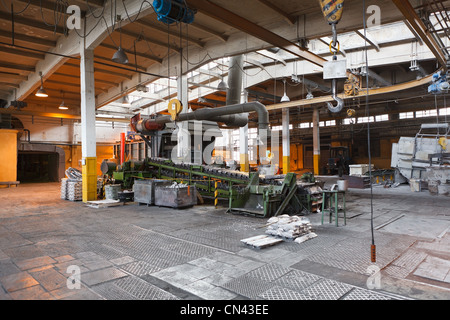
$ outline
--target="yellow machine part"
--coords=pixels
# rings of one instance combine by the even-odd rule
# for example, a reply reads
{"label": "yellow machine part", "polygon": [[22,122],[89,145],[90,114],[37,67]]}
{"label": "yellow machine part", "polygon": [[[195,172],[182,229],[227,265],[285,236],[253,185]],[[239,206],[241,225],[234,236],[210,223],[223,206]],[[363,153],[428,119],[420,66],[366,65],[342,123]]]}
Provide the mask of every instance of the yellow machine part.
{"label": "yellow machine part", "polygon": [[169,102],[168,107],[168,111],[171,116],[172,120],[175,121],[178,115],[182,110],[183,108],[181,101],[177,99],[171,99]]}
{"label": "yellow machine part", "polygon": [[339,22],[342,16],[344,3],[344,0],[319,0],[319,3],[321,7],[324,16],[329,24],[335,24]]}

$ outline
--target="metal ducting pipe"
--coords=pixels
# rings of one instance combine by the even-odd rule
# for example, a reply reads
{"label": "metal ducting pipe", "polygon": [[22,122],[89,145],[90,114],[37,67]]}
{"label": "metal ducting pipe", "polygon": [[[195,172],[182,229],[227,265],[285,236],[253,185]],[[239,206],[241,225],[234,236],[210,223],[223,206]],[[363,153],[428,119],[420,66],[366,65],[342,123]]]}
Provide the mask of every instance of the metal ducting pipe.
{"label": "metal ducting pipe", "polygon": [[[215,108],[207,108],[199,109],[189,113],[179,114],[177,121],[202,120],[222,122],[228,125],[240,126],[241,127],[247,125],[247,113],[244,118],[239,115],[243,113],[256,112],[258,115],[258,130],[268,130],[269,126],[269,114],[265,106],[258,101]],[[148,130],[148,128],[153,128],[156,130],[161,127],[162,124],[172,122],[171,116],[163,116],[153,119],[139,120],[138,125],[135,125],[136,131],[145,134]]]}
{"label": "metal ducting pipe", "polygon": [[243,62],[243,55],[240,55],[231,57],[229,65],[228,80],[228,88],[226,98],[226,105],[233,105],[237,104],[241,102],[242,84]]}
{"label": "metal ducting pipe", "polygon": [[[205,108],[196,110],[192,112],[179,115],[177,121],[204,120],[222,122],[226,123],[226,121],[237,120],[232,117],[242,113],[257,112],[258,116],[258,129],[268,129],[269,119],[269,114],[265,106],[258,101],[215,108]],[[162,116],[155,119],[148,119],[148,121],[164,124],[172,121],[170,116]],[[247,123],[241,123],[241,127]]]}
{"label": "metal ducting pipe", "polygon": [[[242,80],[243,68],[244,60],[243,55],[239,55],[231,57],[229,65],[228,78],[228,86],[226,98],[226,106],[238,104],[241,102],[242,86]],[[220,116],[219,120],[214,120],[212,121],[223,122],[228,127],[243,127],[248,124],[248,114],[236,114],[232,115]]]}
{"label": "metal ducting pipe", "polygon": [[206,108],[200,109],[190,113],[184,114],[179,115],[178,121],[197,120],[204,120],[217,121],[221,122],[228,118],[224,116],[232,115],[236,116],[239,114],[253,112],[257,112],[258,116],[258,128],[264,130],[268,129],[269,121],[269,114],[265,106],[259,102],[254,102],[231,105],[222,107],[207,109]]}

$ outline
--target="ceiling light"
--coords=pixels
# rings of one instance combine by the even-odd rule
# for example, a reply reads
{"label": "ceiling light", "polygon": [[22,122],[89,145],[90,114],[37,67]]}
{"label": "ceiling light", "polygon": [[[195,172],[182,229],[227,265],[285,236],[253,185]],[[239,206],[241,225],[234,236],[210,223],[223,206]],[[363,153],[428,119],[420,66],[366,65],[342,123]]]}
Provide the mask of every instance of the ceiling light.
{"label": "ceiling light", "polygon": [[122,48],[123,47],[119,47],[117,51],[114,54],[112,58],[112,61],[118,63],[123,64],[127,64],[129,61],[127,56],[125,52]]}
{"label": "ceiling light", "polygon": [[41,86],[35,94],[35,96],[40,97],[48,97],[48,95],[45,90],[43,86],[42,72],[39,72],[41,82]]}
{"label": "ceiling light", "polygon": [[217,90],[222,91],[226,91],[228,89],[228,85],[227,84],[223,79],[223,77],[221,81],[218,85]]}
{"label": "ceiling light", "polygon": [[119,47],[117,51],[114,54],[111,61],[122,64],[127,64],[129,61],[127,56],[125,52],[122,48],[122,44],[121,27],[121,20],[119,15],[118,17],[119,23],[120,41]]}
{"label": "ceiling light", "polygon": [[63,101],[58,108],[61,110],[68,110],[68,108],[65,104],[64,101]]}
{"label": "ceiling light", "polygon": [[124,97],[123,95],[122,101],[122,105],[131,105],[129,98],[128,94],[127,96],[126,94]]}
{"label": "ceiling light", "polygon": [[291,99],[287,96],[286,91],[286,82],[283,78],[284,88],[284,94],[281,99],[280,102],[289,102],[290,100]]}

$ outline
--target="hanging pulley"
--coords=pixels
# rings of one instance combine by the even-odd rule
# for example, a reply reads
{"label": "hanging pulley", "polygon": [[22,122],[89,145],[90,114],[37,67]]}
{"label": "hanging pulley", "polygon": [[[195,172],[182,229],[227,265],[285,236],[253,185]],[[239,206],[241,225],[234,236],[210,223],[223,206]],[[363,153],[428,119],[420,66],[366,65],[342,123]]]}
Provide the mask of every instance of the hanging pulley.
{"label": "hanging pulley", "polygon": [[344,0],[319,0],[320,5],[324,16],[329,24],[335,24],[339,22],[342,16],[344,3]]}

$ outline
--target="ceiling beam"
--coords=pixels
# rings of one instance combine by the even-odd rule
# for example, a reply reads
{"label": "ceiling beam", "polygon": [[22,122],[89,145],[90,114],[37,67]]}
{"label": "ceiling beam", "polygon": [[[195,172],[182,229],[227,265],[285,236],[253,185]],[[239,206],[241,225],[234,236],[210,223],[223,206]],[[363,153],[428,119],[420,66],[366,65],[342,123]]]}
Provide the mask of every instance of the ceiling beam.
{"label": "ceiling beam", "polygon": [[285,66],[286,66],[286,61],[279,56],[275,53],[273,53],[267,50],[259,50],[255,52],[258,54],[264,56],[275,61],[277,61],[281,63]]}
{"label": "ceiling beam", "polygon": [[184,41],[187,41],[201,48],[205,47],[205,43],[201,41],[195,39],[191,37],[189,37],[185,34],[180,35],[180,33],[176,32],[164,27],[155,25],[144,21],[137,20],[135,23],[145,28],[150,29],[156,30],[163,33],[167,35],[168,34],[171,36],[175,37]]}
{"label": "ceiling beam", "polygon": [[[56,45],[56,41],[54,41],[46,39],[33,37],[21,34],[15,33],[14,36],[14,40],[17,41],[21,41],[35,45],[37,45],[47,47],[55,47]],[[0,30],[0,37],[2,38],[6,38],[9,40],[11,40],[13,36],[11,32],[2,30]]]}
{"label": "ceiling beam", "polygon": [[[81,38],[77,35],[84,32],[79,30],[76,32],[72,29],[67,36],[60,36],[55,47],[49,51],[54,54],[46,54],[45,59],[38,62],[32,71],[37,70],[29,76],[28,80],[21,83],[20,88],[16,90],[16,96],[10,95],[9,100],[22,100],[35,91],[40,84],[40,77],[37,71],[42,72],[44,79],[47,78],[61,66],[68,61],[71,56],[78,56],[82,45],[86,48],[94,48],[104,40],[108,35],[111,24],[110,19],[105,19],[104,23],[98,23],[98,15],[110,16],[112,12],[127,18],[121,22],[121,26],[125,25],[139,14],[143,16],[153,10],[148,2],[143,3],[142,0],[128,0],[125,7],[125,1],[117,1],[115,4],[107,0],[103,6],[93,10],[93,14],[86,16],[82,25],[87,31],[85,38]],[[29,26],[33,26],[36,21],[17,16],[14,22],[31,23]],[[0,19],[3,18],[8,21],[11,21],[8,14],[0,13]]]}
{"label": "ceiling beam", "polygon": [[7,79],[22,80],[27,80],[28,77],[27,76],[15,73],[1,72],[0,73],[0,78],[3,79]]}
{"label": "ceiling beam", "polygon": [[5,82],[1,82],[0,80],[0,87],[4,87],[19,88],[19,86],[20,85],[11,83]]}
{"label": "ceiling beam", "polygon": [[139,41],[146,41],[151,43],[165,48],[169,48],[174,51],[179,52],[177,53],[181,52],[181,48],[173,44],[169,44],[150,37],[150,38],[146,35],[142,33],[138,34],[134,32],[129,31],[122,28],[121,33],[124,35],[131,37],[135,39],[142,39]]}
{"label": "ceiling beam", "polygon": [[[112,76],[119,77],[125,79],[132,79],[132,75],[129,75],[113,71],[104,69],[102,68],[94,67],[95,74],[96,73],[100,73]],[[65,65],[64,63],[64,67],[75,68],[79,71],[80,66],[77,64],[70,63],[66,63]]]}
{"label": "ceiling beam", "polygon": [[[67,119],[80,120],[81,116],[77,114],[51,112],[30,111],[24,110],[6,109],[0,109],[0,114],[24,115],[31,116],[36,116],[52,118]],[[101,117],[97,116],[96,121],[118,122],[129,123],[130,120],[127,118],[115,118]]]}
{"label": "ceiling beam", "polygon": [[274,4],[267,0],[256,0],[258,1],[269,8],[277,13],[283,17],[290,25],[294,25],[296,22],[296,17],[284,11]]}
{"label": "ceiling beam", "polygon": [[33,66],[28,66],[20,64],[14,64],[10,63],[0,62],[0,68],[4,68],[8,69],[24,71],[33,72],[35,71],[35,67]]}
{"label": "ceiling beam", "polygon": [[45,58],[45,54],[41,53],[18,49],[12,46],[5,46],[0,44],[0,52],[1,52],[5,54],[9,54],[22,57],[38,60],[42,60]]}
{"label": "ceiling beam", "polygon": [[[138,52],[136,52],[136,56],[137,56],[151,60],[160,64],[162,64],[162,59],[158,57],[151,55]],[[104,44],[103,43],[98,47],[100,47],[112,50],[117,51],[118,47],[117,49],[114,45]],[[122,48],[124,52],[134,57],[135,53],[133,51],[126,49]],[[128,59],[131,60],[131,58]]]}
{"label": "ceiling beam", "polygon": [[[45,24],[45,23],[38,20],[35,20],[23,17],[24,16],[15,15],[14,18],[14,23],[17,24],[24,25],[28,27],[32,27],[32,28],[47,32],[50,32],[58,34],[64,34],[64,27],[58,26],[60,25],[53,26],[49,26]],[[3,20],[12,23],[12,19],[10,14],[5,12],[0,12],[0,20]]]}
{"label": "ceiling beam", "polygon": [[85,37],[85,48],[90,49],[88,48],[94,49],[108,37],[115,24],[117,25],[120,21],[109,19],[104,19],[103,23],[98,23],[98,19],[95,16],[103,15],[105,17],[112,17],[121,16],[120,27],[122,28],[132,21],[137,22],[139,21],[134,19],[138,16],[143,17],[155,11],[149,1],[135,0],[129,0],[127,1],[105,1],[103,6],[93,11],[93,14],[88,16],[86,20],[86,30],[89,30],[89,34]]}
{"label": "ceiling beam", "polygon": [[198,11],[239,30],[275,46],[283,49],[296,56],[306,60],[321,67],[327,60],[317,55],[278,35],[228,10],[209,1],[203,0],[187,0],[189,7],[197,9]]}
{"label": "ceiling beam", "polygon": [[[61,72],[56,72],[52,74],[55,76],[64,77],[66,77],[72,79],[76,79],[79,83],[80,81],[80,77],[79,75],[75,75],[60,73]],[[105,84],[113,86],[119,85],[117,83],[100,79],[95,79],[95,82],[98,83]]]}
{"label": "ceiling beam", "polygon": [[362,29],[360,30],[355,30],[355,33],[363,39],[367,41],[370,45],[374,47],[377,52],[381,51],[380,50],[380,47],[376,40],[373,39],[366,31],[366,35],[364,35],[364,30]]}
{"label": "ceiling beam", "polygon": [[221,33],[210,28],[200,24],[196,22],[194,22],[190,24],[189,23],[188,27],[193,27],[200,30],[210,34],[222,41],[225,42],[227,41],[229,37]]}
{"label": "ceiling beam", "polygon": [[417,34],[427,46],[434,55],[441,66],[445,69],[447,69],[446,62],[446,58],[444,54],[418,15],[408,0],[392,0],[393,2],[403,15]]}

